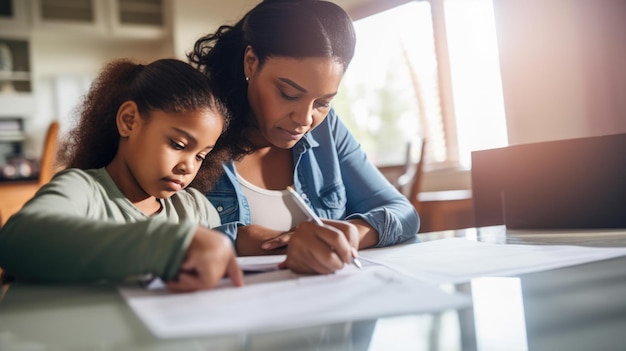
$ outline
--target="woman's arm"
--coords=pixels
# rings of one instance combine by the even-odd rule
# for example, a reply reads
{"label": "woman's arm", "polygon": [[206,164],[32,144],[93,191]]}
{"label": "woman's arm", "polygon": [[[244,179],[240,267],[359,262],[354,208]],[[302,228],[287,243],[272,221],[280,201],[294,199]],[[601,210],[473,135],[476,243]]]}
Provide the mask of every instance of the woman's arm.
{"label": "woman's arm", "polygon": [[351,219],[347,221],[352,224],[356,227],[359,237],[358,249],[362,249],[376,246],[379,240],[378,231],[373,227],[366,221],[362,219]]}
{"label": "woman's arm", "polygon": [[405,196],[398,192],[395,188],[369,160],[357,141],[332,110],[325,121],[328,125],[325,130],[321,125],[313,133],[320,144],[319,152],[330,152],[334,150],[324,151],[327,145],[334,145],[338,160],[342,180],[346,194],[346,215],[345,219],[358,226],[363,244],[358,244],[360,248],[375,246],[379,247],[397,244],[415,236],[419,228],[419,218],[415,209]]}

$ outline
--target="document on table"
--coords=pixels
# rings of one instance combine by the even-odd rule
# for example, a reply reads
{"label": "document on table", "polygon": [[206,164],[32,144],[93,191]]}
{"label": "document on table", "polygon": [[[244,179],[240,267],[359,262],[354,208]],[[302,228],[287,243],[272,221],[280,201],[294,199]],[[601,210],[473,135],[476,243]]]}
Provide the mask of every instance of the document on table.
{"label": "document on table", "polygon": [[459,283],[469,281],[473,278],[484,276],[508,276],[541,271],[618,257],[626,255],[626,247],[591,247],[560,245],[525,245],[495,244],[471,241],[464,238],[450,238],[419,243],[414,243],[385,248],[364,250],[359,252],[360,261],[380,264],[423,281],[436,284],[445,283]]}
{"label": "document on table", "polygon": [[166,338],[267,331],[368,319],[405,314],[428,312],[471,306],[471,300],[468,296],[444,293],[436,284],[467,282],[474,278],[488,276],[507,276],[548,270],[622,256],[626,256],[626,248],[606,248],[558,245],[519,245],[482,243],[460,238],[451,238],[419,243],[414,243],[385,248],[363,250],[358,255],[364,266],[362,272],[350,265],[332,275],[300,276],[287,270],[277,270],[277,265],[284,260],[285,255],[237,258],[244,270],[265,272],[246,276],[246,286],[235,288],[225,278],[215,290],[192,293],[172,293],[157,284],[157,289],[149,290],[137,287],[120,287],[120,291],[130,306],[157,337]]}
{"label": "document on table", "polygon": [[168,338],[280,330],[302,327],[360,320],[376,319],[380,317],[436,311],[471,306],[471,300],[468,296],[443,292],[437,287],[405,276],[383,266],[366,264],[361,271],[350,265],[331,275],[301,276],[286,270],[280,270],[246,276],[246,286],[233,288],[226,279],[217,289],[192,293],[171,293],[166,290],[148,290],[137,287],[120,287],[120,292],[130,306],[156,337]]}
{"label": "document on table", "polygon": [[268,255],[266,256],[245,256],[237,257],[237,261],[239,266],[243,271],[250,272],[262,272],[269,271],[278,270],[278,265],[286,259],[286,255]]}

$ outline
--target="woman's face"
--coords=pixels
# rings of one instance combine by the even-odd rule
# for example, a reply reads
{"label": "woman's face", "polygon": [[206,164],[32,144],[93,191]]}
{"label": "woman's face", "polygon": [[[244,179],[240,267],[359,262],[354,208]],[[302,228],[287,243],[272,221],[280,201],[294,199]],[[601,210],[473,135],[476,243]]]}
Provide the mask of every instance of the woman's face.
{"label": "woman's face", "polygon": [[325,118],[330,110],[332,100],[336,94],[343,75],[343,65],[331,58],[307,58],[301,59],[282,57],[271,57],[266,60],[263,66],[259,68],[257,59],[252,50],[248,49],[244,60],[246,77],[249,77],[248,86],[248,94],[249,102],[257,124],[258,132],[251,137],[257,147],[272,146],[286,149],[294,146],[303,136],[321,123]]}

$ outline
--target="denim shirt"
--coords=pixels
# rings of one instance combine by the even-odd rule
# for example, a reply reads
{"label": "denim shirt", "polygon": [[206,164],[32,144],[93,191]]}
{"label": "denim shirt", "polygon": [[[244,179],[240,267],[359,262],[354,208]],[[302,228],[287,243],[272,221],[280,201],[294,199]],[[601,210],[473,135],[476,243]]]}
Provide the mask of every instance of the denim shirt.
{"label": "denim shirt", "polygon": [[[332,109],[322,123],[300,140],[292,149],[293,160],[295,165],[294,176],[294,187],[319,217],[338,220],[363,219],[379,232],[377,247],[393,245],[414,237],[418,231],[420,222],[418,214],[406,197],[396,190],[382,174],[367,158],[360,145]],[[238,226],[250,224],[251,219],[249,206],[245,195],[237,179],[234,164],[231,162],[224,165],[225,173],[207,197],[220,214],[222,226],[214,228],[225,233],[235,240]]]}

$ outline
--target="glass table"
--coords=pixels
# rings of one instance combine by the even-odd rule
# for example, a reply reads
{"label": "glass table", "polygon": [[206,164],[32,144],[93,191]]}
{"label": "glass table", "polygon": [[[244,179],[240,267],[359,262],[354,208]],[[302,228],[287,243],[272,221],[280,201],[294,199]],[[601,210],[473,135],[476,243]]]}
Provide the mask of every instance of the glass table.
{"label": "glass table", "polygon": [[[590,350],[619,350],[626,346],[626,257],[535,273],[508,277],[481,277],[469,282],[442,287],[472,295],[472,307],[462,309],[333,324],[265,333],[246,333],[202,338],[161,340],[153,336],[129,307],[113,284],[77,285],[47,285],[16,283],[4,286],[0,306],[0,350],[294,350]],[[549,232],[542,235],[508,231],[503,226],[417,234],[420,241],[456,237],[501,244],[567,244],[601,246],[626,246],[626,230]]]}

